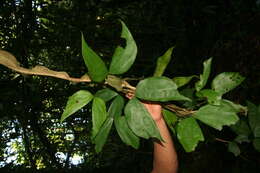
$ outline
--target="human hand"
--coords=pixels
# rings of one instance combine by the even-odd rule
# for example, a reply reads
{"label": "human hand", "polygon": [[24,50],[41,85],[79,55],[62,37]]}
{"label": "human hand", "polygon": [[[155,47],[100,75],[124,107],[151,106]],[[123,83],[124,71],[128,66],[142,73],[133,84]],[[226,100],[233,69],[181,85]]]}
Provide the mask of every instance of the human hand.
{"label": "human hand", "polygon": [[162,119],[163,115],[162,117],[162,108],[160,104],[155,102],[142,102],[143,104],[146,108],[152,117],[154,121],[158,121]]}

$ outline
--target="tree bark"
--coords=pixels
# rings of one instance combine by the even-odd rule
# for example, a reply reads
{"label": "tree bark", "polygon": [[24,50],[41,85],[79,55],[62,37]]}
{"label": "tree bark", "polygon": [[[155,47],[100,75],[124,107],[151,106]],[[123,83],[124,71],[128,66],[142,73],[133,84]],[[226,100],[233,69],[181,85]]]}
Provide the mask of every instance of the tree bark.
{"label": "tree bark", "polygon": [[31,169],[35,170],[37,169],[35,160],[33,156],[34,154],[32,150],[31,144],[29,138],[27,134],[28,134],[27,128],[24,122],[22,122],[19,118],[18,120],[22,128],[23,141],[25,148],[26,153],[27,153],[31,168]]}

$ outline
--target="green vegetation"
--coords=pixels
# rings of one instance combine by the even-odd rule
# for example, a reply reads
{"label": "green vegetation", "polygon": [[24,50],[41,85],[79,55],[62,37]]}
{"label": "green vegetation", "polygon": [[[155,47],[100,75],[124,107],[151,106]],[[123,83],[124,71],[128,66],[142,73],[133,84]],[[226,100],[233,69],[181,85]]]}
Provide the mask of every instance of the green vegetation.
{"label": "green vegetation", "polygon": [[[199,172],[210,169],[231,172],[253,172],[259,169],[260,140],[259,69],[257,62],[260,55],[258,47],[260,38],[258,33],[259,9],[259,1],[213,2],[207,0],[201,1],[139,1],[117,2],[113,0],[99,1],[64,0],[57,2],[45,0],[31,1],[20,1],[2,0],[0,7],[0,34],[0,113],[0,171],[25,172],[37,169],[47,173],[58,169],[79,172],[83,170],[90,172],[141,172],[149,172],[151,168],[152,153],[151,140],[162,140],[157,127],[140,101],[158,101],[163,107],[163,114],[174,139],[181,163],[180,172]],[[136,94],[130,101],[124,94]]]}

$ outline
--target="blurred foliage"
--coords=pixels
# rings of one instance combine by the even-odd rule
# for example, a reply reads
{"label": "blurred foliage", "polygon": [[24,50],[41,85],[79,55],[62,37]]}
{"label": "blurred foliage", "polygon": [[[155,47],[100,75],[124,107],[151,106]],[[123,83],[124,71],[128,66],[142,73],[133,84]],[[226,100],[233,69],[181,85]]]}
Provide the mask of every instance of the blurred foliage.
{"label": "blurred foliage", "polygon": [[[111,51],[119,44],[124,44],[118,35],[120,26],[116,19],[121,19],[127,23],[137,43],[139,51],[135,66],[128,71],[126,76],[141,77],[151,75],[156,64],[156,59],[169,47],[175,46],[173,59],[166,70],[166,76],[188,76],[200,72],[201,63],[208,57],[214,56],[214,67],[216,74],[225,71],[237,71],[247,78],[241,86],[229,93],[227,97],[242,103],[249,100],[258,105],[260,101],[260,71],[259,57],[260,53],[260,8],[258,0],[217,1],[203,0],[159,0],[155,1],[119,0],[31,0],[1,0],[0,7],[0,48],[12,52],[25,68],[40,64],[55,70],[67,71],[73,76],[79,76],[85,72],[84,62],[80,56],[81,49],[80,30],[87,39],[89,44],[106,62],[110,61]],[[76,84],[50,78],[18,75],[1,66],[0,71],[0,167],[0,172],[29,172],[41,168],[42,172],[58,171],[81,172],[111,172],[115,170],[119,172],[149,172],[151,168],[152,155],[151,143],[142,140],[138,151],[121,144],[119,136],[112,130],[109,140],[101,154],[95,154],[91,138],[90,112],[88,106],[64,123],[59,122],[67,98],[79,89],[93,90],[82,84]],[[230,139],[236,138],[237,133],[227,128],[221,133],[209,128],[204,128],[204,136],[211,137],[205,144],[201,144],[196,151],[188,154],[176,143],[180,161],[180,172],[201,172],[205,170],[209,172],[257,172],[259,168],[259,155],[252,144],[244,142],[239,145],[242,154],[236,159],[232,153],[228,153],[224,143],[214,140],[215,138]],[[72,158],[79,154],[84,161],[74,166]],[[66,155],[62,157],[57,156],[62,153]]]}

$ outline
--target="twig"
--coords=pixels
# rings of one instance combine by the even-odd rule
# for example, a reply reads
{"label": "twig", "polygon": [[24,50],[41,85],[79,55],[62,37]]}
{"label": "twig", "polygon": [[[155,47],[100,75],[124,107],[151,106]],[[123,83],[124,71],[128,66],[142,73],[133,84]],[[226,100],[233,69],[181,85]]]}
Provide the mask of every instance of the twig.
{"label": "twig", "polygon": [[225,143],[229,143],[231,141],[223,140],[225,139],[215,138],[215,140],[221,142]]}
{"label": "twig", "polygon": [[[92,82],[89,76],[85,75],[84,74],[81,78],[77,78],[71,77],[65,72],[51,70],[43,66],[37,66],[31,69],[24,68],[20,66],[20,64],[12,54],[8,52],[1,50],[0,51],[0,64],[1,64],[11,69],[23,74],[32,75],[38,75],[47,76],[64,79],[69,81],[76,82]],[[104,85],[108,85],[116,89],[117,91],[122,92],[127,95],[134,96],[136,88],[128,83],[127,80],[138,80],[138,78],[126,78],[122,79],[116,76],[112,75],[108,75],[104,83]],[[194,111],[179,107],[173,104],[168,104],[166,105],[162,105],[166,108],[180,116],[187,116],[192,114],[196,112]]]}
{"label": "twig", "polygon": [[173,104],[166,104],[162,106],[169,110],[176,113],[177,115],[182,117],[187,116],[188,116],[195,113],[196,111],[183,108],[177,106]]}

